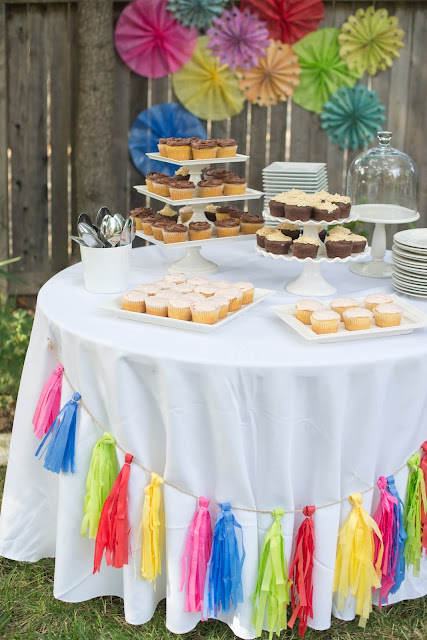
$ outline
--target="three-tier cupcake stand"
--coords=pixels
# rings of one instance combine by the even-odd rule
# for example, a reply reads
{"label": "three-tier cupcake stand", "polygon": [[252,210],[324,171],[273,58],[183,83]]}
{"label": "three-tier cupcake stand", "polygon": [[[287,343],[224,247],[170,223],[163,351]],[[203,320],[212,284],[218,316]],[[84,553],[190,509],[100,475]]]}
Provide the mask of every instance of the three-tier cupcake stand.
{"label": "three-tier cupcake stand", "polygon": [[[179,248],[185,248],[187,252],[184,257],[169,265],[169,272],[182,272],[190,274],[213,274],[219,269],[217,264],[204,258],[201,254],[202,247],[213,242],[246,240],[254,236],[241,235],[222,238],[214,237],[210,239],[198,241],[188,241],[179,243],[165,244],[164,242],[155,240],[152,236],[137,230],[137,235],[151,243],[174,249]],[[138,185],[133,187],[140,193],[146,196],[163,202],[173,207],[191,205],[194,213],[189,222],[206,221],[204,210],[207,204],[212,204],[258,199],[263,196],[263,192],[247,188],[244,194],[206,198],[197,197],[189,199],[176,200],[158,195],[149,191],[145,185]],[[250,156],[240,154],[227,158],[216,158],[200,160],[189,160],[181,161],[164,157],[157,153],[148,153],[147,155],[150,159],[177,165],[188,169],[191,181],[196,185],[202,179],[201,175],[203,170],[211,165],[229,163],[246,162]]]}

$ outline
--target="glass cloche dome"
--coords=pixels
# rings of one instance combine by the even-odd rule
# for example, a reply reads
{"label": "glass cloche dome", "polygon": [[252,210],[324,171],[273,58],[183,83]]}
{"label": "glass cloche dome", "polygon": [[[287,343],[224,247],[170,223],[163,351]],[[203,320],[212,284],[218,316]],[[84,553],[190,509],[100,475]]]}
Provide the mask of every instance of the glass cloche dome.
{"label": "glass cloche dome", "polygon": [[362,153],[354,160],[349,169],[347,180],[347,195],[351,198],[352,206],[352,213],[365,220],[392,222],[403,222],[408,218],[413,218],[417,213],[417,193],[418,171],[416,165],[408,155],[390,146],[392,133],[388,131],[382,131],[377,134],[379,145]]}

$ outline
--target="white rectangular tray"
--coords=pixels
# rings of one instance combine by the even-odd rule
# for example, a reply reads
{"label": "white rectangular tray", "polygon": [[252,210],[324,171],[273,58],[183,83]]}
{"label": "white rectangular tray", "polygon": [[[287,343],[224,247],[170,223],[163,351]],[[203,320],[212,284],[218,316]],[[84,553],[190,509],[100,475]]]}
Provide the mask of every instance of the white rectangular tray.
{"label": "white rectangular tray", "polygon": [[207,166],[211,164],[227,163],[232,162],[246,162],[249,157],[248,155],[238,154],[232,157],[226,158],[214,158],[190,160],[178,160],[162,156],[157,152],[152,152],[145,154],[151,159],[156,160],[177,165],[184,166],[193,166],[200,165]]}
{"label": "white rectangular tray", "polygon": [[221,196],[205,198],[198,197],[189,199],[176,200],[166,197],[161,196],[149,191],[145,185],[137,185],[133,187],[137,192],[168,204],[171,206],[194,205],[203,205],[203,203],[212,203],[245,200],[258,199],[263,196],[263,192],[248,188],[247,188],[245,193],[241,195]]}
{"label": "white rectangular tray", "polygon": [[138,230],[135,235],[153,244],[162,246],[168,248],[184,248],[200,246],[214,242],[229,241],[237,241],[250,240],[255,238],[255,234],[249,234],[245,235],[241,234],[237,236],[223,237],[219,238],[214,236],[209,239],[194,241],[187,241],[175,243],[166,243],[163,241],[156,240],[152,235],[145,234]]}
{"label": "white rectangular tray", "polygon": [[274,290],[255,288],[254,299],[252,303],[242,306],[240,310],[228,313],[226,317],[212,325],[180,320],[171,318],[155,316],[144,313],[140,313],[123,310],[121,307],[121,298],[117,297],[109,302],[99,306],[99,308],[106,310],[118,317],[135,321],[151,324],[204,333],[209,333],[223,326],[229,322],[239,317],[244,313],[250,310],[261,301],[275,293]]}
{"label": "white rectangular tray", "polygon": [[[344,328],[344,323],[341,322],[337,333],[317,335],[311,328],[311,326],[304,324],[295,318],[295,304],[271,307],[271,310],[282,320],[303,337],[308,340],[323,343],[338,342],[386,337],[393,335],[399,335],[411,333],[415,329],[427,327],[427,314],[398,296],[392,295],[393,302],[394,302],[403,309],[402,321],[400,325],[395,327],[387,327],[383,328],[377,327],[373,320],[371,329],[355,331],[349,331]],[[363,303],[363,298],[357,299],[359,302]]]}

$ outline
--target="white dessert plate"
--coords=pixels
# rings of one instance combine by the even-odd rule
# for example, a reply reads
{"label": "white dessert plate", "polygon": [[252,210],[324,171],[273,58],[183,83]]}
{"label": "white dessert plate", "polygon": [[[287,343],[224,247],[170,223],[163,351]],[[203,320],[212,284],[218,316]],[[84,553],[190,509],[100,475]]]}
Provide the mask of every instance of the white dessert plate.
{"label": "white dessert plate", "polygon": [[412,271],[418,273],[423,273],[427,275],[427,264],[425,263],[409,260],[400,256],[393,252],[392,255],[393,263],[407,271]]}
{"label": "white dessert plate", "polygon": [[149,314],[123,310],[121,307],[121,297],[116,297],[109,302],[105,303],[99,307],[109,312],[118,317],[139,322],[203,333],[209,333],[223,326],[229,322],[238,318],[243,314],[268,297],[276,292],[273,290],[255,288],[254,299],[252,303],[242,306],[240,310],[228,313],[226,317],[211,325],[181,320],[165,317],[154,316]]}
{"label": "white dessert plate", "polygon": [[427,253],[427,228],[419,228],[415,229],[407,229],[396,233],[393,238],[394,242],[395,242],[401,245],[415,248],[417,251],[421,250]]}
{"label": "white dessert plate", "polygon": [[401,243],[395,240],[394,239],[394,243],[396,247],[402,250],[414,255],[414,256],[418,255],[425,256],[427,255],[427,249],[417,248],[407,245]]}
{"label": "white dessert plate", "polygon": [[401,285],[396,283],[397,282],[393,281],[393,285],[396,290],[406,295],[419,298],[426,299],[427,299],[427,293],[425,294],[414,292],[409,292],[405,287],[401,287]]}
{"label": "white dessert plate", "polygon": [[423,263],[427,263],[427,255],[423,255],[419,253],[414,253],[400,247],[395,244],[393,244],[392,248],[393,254],[395,253],[399,256],[408,260]]}
{"label": "white dessert plate", "polygon": [[168,204],[171,206],[196,205],[207,204],[221,202],[225,202],[243,200],[258,199],[264,195],[263,192],[248,188],[246,188],[246,192],[241,195],[237,195],[225,196],[223,195],[215,197],[197,197],[189,199],[176,200],[166,197],[161,196],[149,191],[145,185],[137,185],[133,187],[137,192]]}
{"label": "white dessert plate", "polygon": [[304,173],[302,172],[312,173],[320,171],[326,167],[326,163],[314,163],[292,162],[284,162],[276,161],[269,165],[263,169],[263,173],[266,172],[280,172],[289,173],[287,172]]}
{"label": "white dessert plate", "polygon": [[185,160],[176,160],[171,158],[167,158],[162,156],[157,152],[151,152],[146,154],[150,159],[156,160],[172,164],[183,166],[198,166],[196,165],[208,166],[212,164],[226,163],[233,162],[246,162],[249,157],[248,155],[238,154],[232,157],[226,158],[211,158],[207,159]]}
{"label": "white dessert plate", "polygon": [[[223,241],[227,242],[249,240],[254,238],[256,234],[249,234],[245,235],[241,234],[237,236],[223,237],[219,238],[214,235],[210,238],[204,240],[186,241],[175,243],[166,243],[163,241],[156,240],[152,235],[145,234],[141,231],[137,231],[135,235],[153,244],[168,248],[186,248],[206,245],[213,242],[217,243]],[[215,233],[214,228],[212,233]]]}
{"label": "white dessert plate", "polygon": [[415,283],[423,284],[427,284],[427,272],[423,274],[424,273],[417,273],[409,272],[405,270],[401,269],[395,264],[393,266],[393,273],[398,277],[405,280],[411,281]]}
{"label": "white dessert plate", "polygon": [[393,280],[402,286],[409,290],[418,291],[421,293],[427,293],[427,281],[422,282],[409,279],[401,276],[395,272],[393,272]]}
{"label": "white dessert plate", "polygon": [[[322,343],[341,342],[345,341],[387,337],[394,335],[399,335],[411,333],[416,329],[427,327],[427,314],[423,312],[413,305],[407,302],[399,296],[391,295],[393,300],[403,311],[401,325],[394,327],[389,327],[381,328],[376,326],[373,319],[371,328],[366,330],[349,331],[344,328],[344,323],[341,322],[337,333],[329,334],[317,334],[312,330],[310,325],[306,325],[295,318],[295,304],[271,307],[272,311],[289,326],[307,340]],[[363,297],[357,300],[363,305]]]}

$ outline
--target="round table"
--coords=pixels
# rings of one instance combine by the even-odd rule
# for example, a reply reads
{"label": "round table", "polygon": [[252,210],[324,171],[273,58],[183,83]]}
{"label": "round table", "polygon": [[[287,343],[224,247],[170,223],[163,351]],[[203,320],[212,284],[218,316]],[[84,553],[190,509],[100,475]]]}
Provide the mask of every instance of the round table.
{"label": "round table", "polygon": [[[94,541],[80,537],[86,477],[92,450],[101,432],[83,410],[78,412],[75,474],[50,474],[34,456],[38,443],[32,432],[31,418],[43,385],[57,363],[46,342],[51,339],[71,381],[101,425],[114,434],[120,444],[146,466],[174,484],[194,494],[236,506],[265,510],[281,507],[288,511],[334,502],[375,485],[379,476],[394,473],[427,437],[427,330],[383,339],[326,344],[308,343],[272,313],[268,307],[296,300],[284,290],[284,283],[297,275],[300,265],[263,259],[254,252],[253,241],[207,246],[204,253],[221,266],[215,279],[250,280],[260,287],[274,289],[278,292],[243,315],[210,335],[123,320],[110,315],[98,305],[114,296],[93,295],[84,290],[81,263],[67,269],[53,277],[40,291],[33,331],[23,373],[17,407],[0,522],[0,554],[13,559],[32,561],[55,555],[54,596],[73,603],[106,594],[123,596],[126,620],[137,625],[150,619],[159,600],[167,597],[167,627],[179,634],[194,629],[201,615],[184,612],[184,596],[180,589],[181,558],[190,524],[198,505],[194,498],[164,485],[166,536],[162,572],[156,587],[135,577],[133,564],[140,565],[140,543],[137,534],[142,512],[143,492],[151,477],[133,464],[129,486],[129,516],[133,557],[122,571],[102,565],[101,572],[92,576]],[[344,611],[336,611],[332,591],[338,529],[351,509],[347,501],[315,512],[314,615],[308,626],[321,630],[330,627],[331,613],[346,620],[354,618],[354,602],[350,598]],[[236,517],[243,528],[246,557],[243,570],[244,601],[233,615],[220,616],[240,638],[253,638],[251,597],[256,581],[260,545],[272,521],[271,515],[235,510]],[[181,251],[153,247],[134,250],[130,286],[160,278]],[[392,292],[391,281],[367,279],[349,272],[347,265],[326,265],[324,274],[338,287],[338,295],[362,296],[375,291]],[[427,562],[423,559],[420,578],[414,579],[410,570],[403,585],[390,602],[427,595]],[[282,523],[287,559],[291,558],[296,531],[302,520],[302,514],[285,513]],[[378,491],[364,494],[364,508],[373,514],[378,501]],[[405,495],[406,468],[395,479],[402,499]],[[64,379],[62,403],[70,399],[71,391]],[[417,306],[427,311],[427,302],[410,299]]]}

